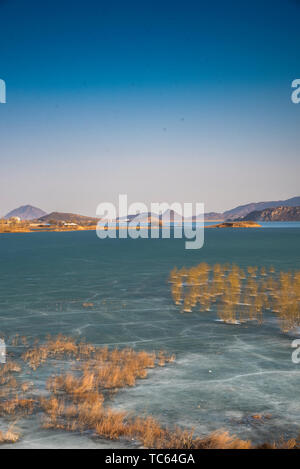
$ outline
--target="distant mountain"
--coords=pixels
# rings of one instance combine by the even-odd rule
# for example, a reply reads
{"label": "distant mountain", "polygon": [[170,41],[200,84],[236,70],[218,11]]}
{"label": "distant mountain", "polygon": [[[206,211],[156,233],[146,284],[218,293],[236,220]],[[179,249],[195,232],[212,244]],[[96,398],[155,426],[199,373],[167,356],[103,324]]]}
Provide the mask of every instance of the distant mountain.
{"label": "distant mountain", "polygon": [[144,212],[137,214],[132,214],[123,217],[117,218],[117,222],[126,222],[130,223],[131,222],[143,224],[159,225],[161,226],[164,219],[165,223],[169,214],[171,222],[178,221],[182,221],[182,217],[178,214],[171,210],[169,210],[160,215],[150,212]]}
{"label": "distant mountain", "polygon": [[129,222],[134,221],[134,223],[148,223],[159,225],[164,221],[166,222],[170,217],[170,222],[183,222],[183,217],[173,210],[168,209],[163,214],[159,215],[155,213],[149,212],[144,212],[137,214],[131,214],[127,216],[122,217],[115,219],[120,222],[126,221]]}
{"label": "distant mountain", "polygon": [[118,222],[129,222],[134,219],[137,215],[135,214],[128,214],[127,216],[117,217],[116,220]]}
{"label": "distant mountain", "polygon": [[176,222],[181,222],[183,221],[183,217],[175,211],[169,209],[167,210],[159,216],[159,219],[163,221],[169,221],[169,219],[171,223]]}
{"label": "distant mountain", "polygon": [[18,217],[22,220],[30,220],[38,218],[43,216],[46,215],[46,212],[38,208],[34,207],[30,205],[25,205],[11,211],[7,214],[6,214],[4,218],[8,219],[12,217]]}
{"label": "distant mountain", "polygon": [[[214,212],[205,213],[204,217],[205,221],[222,221],[245,220],[257,220],[254,218],[244,218],[249,214],[255,212],[261,212],[267,209],[287,207],[300,207],[300,196],[284,200],[263,202],[251,203],[245,205],[241,205],[222,213]],[[38,208],[28,205],[24,205],[8,213],[4,218],[7,219],[11,217],[18,217],[23,220],[38,220],[47,224],[50,220],[56,222],[65,222],[81,224],[96,224],[100,218],[89,217],[71,213],[53,212],[49,214]],[[159,215],[149,212],[142,213],[137,215],[129,215],[126,217],[117,218],[117,221],[129,221],[137,217],[136,221],[145,222],[160,223],[162,219],[170,217],[170,222],[183,222],[183,217],[174,211],[170,209]],[[290,220],[296,220],[297,216],[297,211],[294,213],[290,212],[282,213],[281,217],[296,217]],[[277,215],[269,213],[258,216],[272,217]],[[259,215],[255,214],[250,216],[253,217]],[[193,220],[198,219],[194,215]]]}
{"label": "distant mountain", "polygon": [[[207,212],[209,213],[205,213],[204,217],[205,221],[223,221],[225,218],[223,214],[224,213],[212,212]],[[194,216],[193,218],[195,218]]]}
{"label": "distant mountain", "polygon": [[47,214],[38,218],[38,221],[42,223],[57,223],[62,222],[71,223],[75,223],[80,225],[95,224],[99,221],[99,218],[89,217],[71,213],[55,212],[51,212],[53,213]]}
{"label": "distant mountain", "polygon": [[254,211],[261,211],[267,208],[273,208],[287,206],[291,207],[300,206],[300,196],[294,197],[286,200],[253,203],[248,204],[239,206],[235,208],[224,212],[223,215],[225,220],[231,220],[244,217],[250,213]]}
{"label": "distant mountain", "polygon": [[300,221],[300,206],[293,207],[291,206],[287,207],[283,206],[272,208],[268,208],[264,210],[260,211],[255,211],[251,212],[241,219],[239,220],[246,221]]}
{"label": "distant mountain", "polygon": [[150,212],[146,212],[138,214],[132,218],[131,219],[130,221],[134,220],[132,221],[135,223],[146,224],[159,225],[160,223],[160,219],[158,215]]}
{"label": "distant mountain", "polygon": [[[250,213],[254,212],[259,212],[268,208],[285,207],[295,207],[300,206],[300,196],[281,201],[257,202],[238,206],[230,210],[225,211],[224,213],[214,212],[209,212],[204,214],[204,221],[216,221],[253,220],[257,220],[254,218],[244,218]],[[171,222],[183,222],[183,217],[174,211],[169,209],[161,215],[159,215],[160,221],[164,217],[170,217]],[[148,218],[156,219],[158,216],[157,214],[151,214],[151,212],[146,212],[138,215],[128,215],[128,217],[122,217],[129,221],[137,217],[142,222]],[[197,217],[193,216],[192,219],[193,221],[197,220]],[[192,218],[190,217],[185,220],[189,220]]]}

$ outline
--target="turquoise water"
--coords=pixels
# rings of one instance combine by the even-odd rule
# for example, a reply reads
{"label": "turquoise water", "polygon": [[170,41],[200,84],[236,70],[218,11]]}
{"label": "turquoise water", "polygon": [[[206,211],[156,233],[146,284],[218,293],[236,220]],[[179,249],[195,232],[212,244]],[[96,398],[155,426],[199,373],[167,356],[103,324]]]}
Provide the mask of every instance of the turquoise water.
{"label": "turquoise water", "polygon": [[257,222],[264,228],[300,228],[300,222]]}
{"label": "turquoise water", "polygon": [[[250,265],[273,266],[278,270],[300,269],[300,228],[285,225],[263,229],[241,229],[205,230],[205,246],[199,250],[184,250],[184,240],[130,240],[99,240],[93,232],[1,234],[0,242],[0,333],[8,337],[18,334],[33,338],[60,333],[79,337],[98,345],[123,346],[127,345],[137,349],[156,350],[163,349],[176,354],[176,361],[165,368],[150,371],[148,380],[140,381],[136,387],[121,391],[114,400],[114,407],[138,413],[152,414],[164,423],[192,427],[200,435],[219,428],[225,428],[241,437],[259,441],[272,438],[295,436],[299,430],[300,418],[300,402],[298,396],[300,381],[300,366],[291,362],[291,336],[281,332],[274,318],[269,318],[261,328],[252,324],[228,325],[217,322],[215,312],[181,314],[172,301],[167,280],[172,267],[192,266],[204,261],[211,263],[235,262],[242,267]],[[20,422],[23,438],[16,446],[83,447],[99,445],[109,447],[113,443],[92,441],[88,437],[41,429],[34,417],[30,421]],[[271,418],[262,422],[249,418],[256,413],[270,414]],[[35,373],[42,388],[45,372],[42,368]],[[83,302],[93,302],[92,308],[83,308]],[[114,443],[115,447],[131,446],[124,443]]]}

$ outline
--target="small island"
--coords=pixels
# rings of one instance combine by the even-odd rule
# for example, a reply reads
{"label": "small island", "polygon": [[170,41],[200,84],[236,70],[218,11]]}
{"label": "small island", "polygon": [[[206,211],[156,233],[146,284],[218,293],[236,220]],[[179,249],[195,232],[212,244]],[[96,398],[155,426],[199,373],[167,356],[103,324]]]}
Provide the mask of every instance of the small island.
{"label": "small island", "polygon": [[231,221],[229,222],[224,222],[214,225],[209,225],[205,227],[207,228],[255,228],[263,226],[253,221]]}

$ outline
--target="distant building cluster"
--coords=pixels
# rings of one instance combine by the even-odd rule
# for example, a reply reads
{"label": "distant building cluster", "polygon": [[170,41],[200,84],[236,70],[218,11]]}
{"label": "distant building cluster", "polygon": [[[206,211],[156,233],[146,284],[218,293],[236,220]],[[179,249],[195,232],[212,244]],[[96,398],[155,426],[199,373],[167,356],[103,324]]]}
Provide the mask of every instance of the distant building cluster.
{"label": "distant building cluster", "polygon": [[21,221],[20,217],[15,216],[10,218],[9,217],[8,223],[20,223]]}

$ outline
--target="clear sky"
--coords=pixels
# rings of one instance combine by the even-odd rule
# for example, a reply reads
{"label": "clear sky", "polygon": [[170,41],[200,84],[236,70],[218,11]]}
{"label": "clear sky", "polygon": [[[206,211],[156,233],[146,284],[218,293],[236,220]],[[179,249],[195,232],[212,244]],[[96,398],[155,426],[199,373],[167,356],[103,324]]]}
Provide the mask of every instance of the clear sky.
{"label": "clear sky", "polygon": [[115,201],[118,193],[127,193],[130,202],[205,202],[206,211],[223,211],[239,204],[254,201],[283,199],[300,194],[299,182],[300,166],[300,106],[291,102],[291,81],[300,77],[300,0],[215,1],[187,0],[138,0],[88,0],[82,1],[58,0],[0,0],[0,78],[5,80],[7,88],[7,103],[0,106],[0,216],[20,205],[29,203],[48,211],[69,211],[94,216],[98,202]]}

